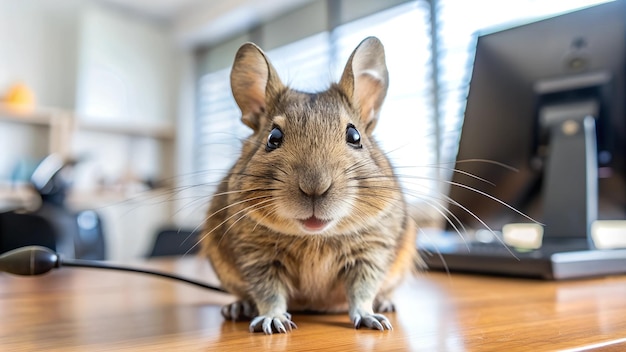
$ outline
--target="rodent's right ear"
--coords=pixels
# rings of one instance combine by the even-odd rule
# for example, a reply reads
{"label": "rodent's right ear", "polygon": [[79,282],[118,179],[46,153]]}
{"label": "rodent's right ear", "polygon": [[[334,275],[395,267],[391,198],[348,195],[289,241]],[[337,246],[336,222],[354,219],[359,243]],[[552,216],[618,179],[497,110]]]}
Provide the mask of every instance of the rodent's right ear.
{"label": "rodent's right ear", "polygon": [[379,39],[375,37],[368,37],[361,42],[353,52],[347,63],[341,78],[339,85],[344,92],[359,109],[363,123],[367,126],[365,132],[371,134],[377,122],[379,113],[388,89],[389,80],[389,76],[385,60],[385,55],[383,46]]}
{"label": "rodent's right ear", "polygon": [[236,55],[231,73],[231,87],[235,100],[242,112],[242,122],[257,132],[261,125],[260,120],[264,115],[269,101],[281,91],[284,87],[275,70],[261,49],[253,43],[246,43],[240,47]]}

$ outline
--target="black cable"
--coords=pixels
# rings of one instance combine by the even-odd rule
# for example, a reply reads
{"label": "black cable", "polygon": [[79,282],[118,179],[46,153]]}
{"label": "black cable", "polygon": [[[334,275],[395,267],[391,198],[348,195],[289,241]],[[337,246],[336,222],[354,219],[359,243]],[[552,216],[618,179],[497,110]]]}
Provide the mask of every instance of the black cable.
{"label": "black cable", "polygon": [[122,266],[103,262],[77,259],[66,259],[62,258],[56,253],[48,248],[40,246],[28,246],[22,247],[0,255],[0,271],[11,273],[16,275],[31,276],[40,275],[48,272],[53,269],[59,268],[63,266],[71,267],[92,268],[115,270],[147,274],[160,277],[172,279],[219,292],[229,293],[221,288],[197,281],[167,273],[153,270]]}
{"label": "black cable", "polygon": [[227,293],[224,289],[198,281],[155,270],[122,266],[101,262],[72,259],[61,259],[61,266],[73,267],[90,268],[106,269],[130,272],[140,273],[177,280],[204,288],[220,292]]}

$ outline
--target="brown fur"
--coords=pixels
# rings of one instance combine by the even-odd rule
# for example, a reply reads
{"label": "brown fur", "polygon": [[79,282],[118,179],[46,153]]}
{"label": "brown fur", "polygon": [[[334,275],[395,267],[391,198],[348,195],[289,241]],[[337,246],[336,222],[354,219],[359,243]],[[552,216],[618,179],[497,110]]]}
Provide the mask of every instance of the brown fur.
{"label": "brown fur", "polygon": [[[231,75],[233,94],[242,112],[242,121],[255,132],[244,142],[240,157],[222,182],[212,200],[202,241],[202,251],[210,260],[224,288],[238,297],[239,301],[223,308],[223,315],[230,319],[254,318],[250,329],[267,333],[284,332],[294,326],[286,310],[348,311],[353,323],[383,330],[392,328],[388,320],[373,310],[393,310],[388,296],[414,264],[416,227],[408,215],[399,184],[387,159],[371,136],[387,89],[388,78],[382,45],[376,38],[368,38],[360,44],[350,58],[340,81],[323,92],[313,94],[296,91],[284,86],[262,51],[253,44],[244,44],[237,54]],[[346,130],[350,123],[360,132],[362,148],[355,147],[346,143]],[[274,128],[279,128],[283,135],[282,143],[274,151],[266,148],[268,136]],[[319,231],[306,229],[302,221],[313,216],[331,223]]]}

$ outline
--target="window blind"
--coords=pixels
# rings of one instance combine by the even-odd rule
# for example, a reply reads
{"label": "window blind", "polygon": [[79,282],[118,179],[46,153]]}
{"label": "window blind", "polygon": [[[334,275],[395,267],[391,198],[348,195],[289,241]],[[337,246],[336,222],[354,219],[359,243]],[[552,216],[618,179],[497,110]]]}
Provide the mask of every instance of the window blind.
{"label": "window blind", "polygon": [[295,89],[306,91],[318,91],[327,88],[330,78],[329,66],[330,64],[330,54],[331,50],[328,32],[323,32],[271,50],[266,53],[276,70],[283,83]]}
{"label": "window blind", "polygon": [[231,92],[230,85],[230,68],[225,68],[206,74],[200,79],[199,86],[198,116],[196,121],[195,136],[195,183],[201,184],[216,185],[226,172],[237,157],[240,149],[241,139],[246,137],[250,133],[248,128],[239,121],[240,114]]}

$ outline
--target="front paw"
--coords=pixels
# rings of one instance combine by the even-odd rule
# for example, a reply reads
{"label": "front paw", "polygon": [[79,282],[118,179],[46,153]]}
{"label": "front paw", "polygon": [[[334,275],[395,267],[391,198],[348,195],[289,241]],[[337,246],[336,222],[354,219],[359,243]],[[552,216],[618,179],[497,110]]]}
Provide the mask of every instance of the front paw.
{"label": "front paw", "polygon": [[283,313],[282,315],[266,316],[258,316],[251,321],[250,326],[250,332],[263,332],[268,335],[270,335],[275,332],[280,333],[285,333],[293,329],[297,328],[296,324],[291,321],[291,315],[288,313]]}
{"label": "front paw", "polygon": [[224,305],[221,310],[221,314],[225,319],[235,321],[246,320],[250,319],[258,314],[255,304],[247,300],[242,300],[226,305]]}
{"label": "front paw", "polygon": [[351,313],[350,317],[356,329],[358,329],[362,326],[364,326],[382,331],[387,330],[392,330],[392,326],[390,322],[384,315],[380,314],[368,313],[370,312],[356,311],[358,312]]}
{"label": "front paw", "polygon": [[380,313],[389,312],[394,312],[396,311],[394,303],[390,300],[388,299],[378,298],[374,301],[373,308],[374,312]]}

